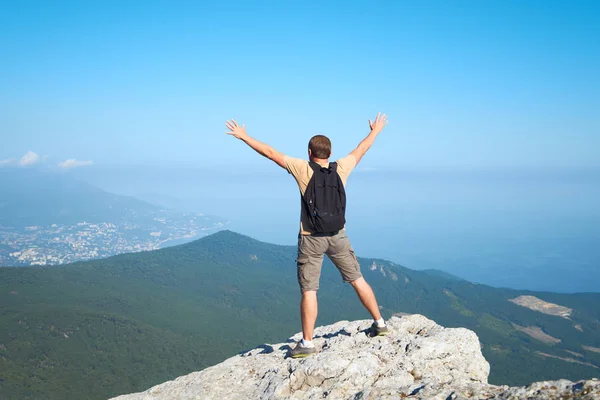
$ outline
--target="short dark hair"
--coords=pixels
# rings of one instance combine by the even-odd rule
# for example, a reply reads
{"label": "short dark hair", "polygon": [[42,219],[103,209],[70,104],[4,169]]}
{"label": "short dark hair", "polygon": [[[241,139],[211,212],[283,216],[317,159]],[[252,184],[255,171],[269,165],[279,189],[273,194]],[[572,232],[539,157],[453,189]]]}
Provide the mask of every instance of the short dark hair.
{"label": "short dark hair", "polygon": [[321,159],[326,159],[330,157],[331,153],[331,143],[330,139],[323,135],[314,135],[310,140],[308,146],[310,150],[313,157]]}

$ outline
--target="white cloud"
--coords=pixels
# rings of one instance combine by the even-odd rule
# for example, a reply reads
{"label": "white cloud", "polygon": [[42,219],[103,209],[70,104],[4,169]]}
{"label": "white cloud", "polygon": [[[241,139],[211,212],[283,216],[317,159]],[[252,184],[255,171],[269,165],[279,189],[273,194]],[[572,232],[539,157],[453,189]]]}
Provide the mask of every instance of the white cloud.
{"label": "white cloud", "polygon": [[89,166],[93,164],[93,162],[91,161],[79,161],[75,159],[69,159],[65,161],[58,164],[59,167],[64,168],[72,168],[84,166]]}
{"label": "white cloud", "polygon": [[17,163],[21,166],[28,166],[36,164],[40,159],[39,155],[34,152],[30,151],[28,151]]}
{"label": "white cloud", "polygon": [[13,164],[15,161],[15,159],[11,159],[13,158],[10,159],[0,160],[0,165],[6,165]]}

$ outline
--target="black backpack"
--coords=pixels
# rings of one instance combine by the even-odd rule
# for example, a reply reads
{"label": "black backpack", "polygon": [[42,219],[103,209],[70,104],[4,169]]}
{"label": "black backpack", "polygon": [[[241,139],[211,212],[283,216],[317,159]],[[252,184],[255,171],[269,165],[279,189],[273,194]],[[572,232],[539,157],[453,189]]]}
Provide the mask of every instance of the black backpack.
{"label": "black backpack", "polygon": [[302,199],[302,213],[301,217],[303,229],[311,232],[322,233],[335,233],[343,228],[345,224],[346,194],[343,183],[337,171],[337,162],[330,163],[328,168],[320,166],[317,162],[308,163],[314,172],[308,184]]}

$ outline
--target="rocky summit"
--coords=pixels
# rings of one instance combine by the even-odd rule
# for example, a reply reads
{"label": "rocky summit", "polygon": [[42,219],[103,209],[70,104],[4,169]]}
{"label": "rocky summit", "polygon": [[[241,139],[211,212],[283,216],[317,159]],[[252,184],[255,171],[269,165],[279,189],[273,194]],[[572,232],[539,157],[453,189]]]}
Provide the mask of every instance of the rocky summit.
{"label": "rocky summit", "polygon": [[494,386],[487,383],[490,366],[483,356],[479,340],[475,333],[463,328],[445,328],[420,315],[406,315],[401,317],[393,317],[387,322],[391,332],[388,336],[372,337],[369,327],[372,321],[343,321],[315,329],[315,342],[319,349],[319,353],[304,359],[291,359],[287,353],[301,337],[300,332],[283,343],[262,345],[233,357],[215,366],[160,384],[140,393],[125,395],[114,398],[120,400],[199,399],[409,399],[600,399],[600,380],[573,382],[565,380],[550,382],[537,382],[525,387]]}

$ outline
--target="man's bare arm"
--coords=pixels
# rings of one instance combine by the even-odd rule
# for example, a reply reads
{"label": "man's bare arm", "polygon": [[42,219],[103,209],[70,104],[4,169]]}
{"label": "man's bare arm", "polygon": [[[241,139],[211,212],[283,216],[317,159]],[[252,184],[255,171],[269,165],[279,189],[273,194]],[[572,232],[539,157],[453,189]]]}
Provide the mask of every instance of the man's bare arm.
{"label": "man's bare arm", "polygon": [[367,152],[374,142],[377,136],[383,129],[388,123],[387,118],[385,114],[378,113],[374,123],[369,119],[369,125],[371,130],[367,137],[360,142],[356,149],[349,153],[354,156],[356,160],[357,165],[366,152]]}
{"label": "man's bare arm", "polygon": [[275,162],[276,164],[285,169],[284,154],[279,152],[272,147],[249,136],[246,132],[245,125],[239,126],[236,121],[232,119],[231,121],[226,121],[226,127],[231,131],[225,132],[243,141],[254,150],[263,156]]}

